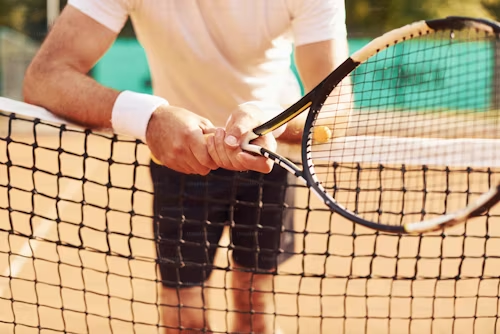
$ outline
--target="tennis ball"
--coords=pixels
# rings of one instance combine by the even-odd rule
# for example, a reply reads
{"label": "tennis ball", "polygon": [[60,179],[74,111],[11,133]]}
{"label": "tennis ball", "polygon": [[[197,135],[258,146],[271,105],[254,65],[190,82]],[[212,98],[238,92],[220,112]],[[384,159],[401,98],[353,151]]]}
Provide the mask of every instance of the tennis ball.
{"label": "tennis ball", "polygon": [[330,128],[326,126],[319,126],[314,129],[313,136],[313,138],[314,142],[319,143],[325,143],[329,141],[332,137],[332,132]]}

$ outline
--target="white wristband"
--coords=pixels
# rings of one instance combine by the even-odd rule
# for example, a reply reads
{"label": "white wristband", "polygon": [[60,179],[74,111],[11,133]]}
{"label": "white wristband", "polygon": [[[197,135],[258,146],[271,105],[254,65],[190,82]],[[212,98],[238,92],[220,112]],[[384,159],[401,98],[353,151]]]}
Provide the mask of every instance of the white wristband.
{"label": "white wristband", "polygon": [[[268,102],[260,101],[251,101],[240,104],[242,105],[252,105],[264,111],[269,114],[269,116],[268,120],[269,120],[281,113],[283,110],[282,106],[278,104]],[[272,132],[274,137],[277,138],[283,134],[286,129],[287,124],[285,124],[280,127]]]}
{"label": "white wristband", "polygon": [[129,91],[124,91],[120,93],[113,106],[111,123],[112,123],[114,133],[133,137],[141,140],[146,144],[146,132],[150,118],[155,110],[162,105],[168,105],[168,102],[164,99],[157,96]]}

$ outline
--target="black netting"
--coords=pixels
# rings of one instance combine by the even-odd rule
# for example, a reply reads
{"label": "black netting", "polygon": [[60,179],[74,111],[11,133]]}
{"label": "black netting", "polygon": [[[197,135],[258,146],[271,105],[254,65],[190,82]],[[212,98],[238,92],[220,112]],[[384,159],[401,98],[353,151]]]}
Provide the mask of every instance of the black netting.
{"label": "black netting", "polygon": [[[119,137],[76,130],[22,118],[14,114],[1,114],[0,123],[0,333],[156,333],[168,326],[159,320],[162,312],[174,312],[182,317],[185,311],[207,311],[213,331],[225,333],[232,328],[235,319],[256,319],[263,314],[285,333],[316,333],[320,332],[371,333],[493,333],[497,328],[500,267],[500,209],[496,208],[478,220],[442,233],[419,236],[399,236],[377,233],[355,225],[326,210],[321,202],[300,185],[288,184],[296,190],[294,205],[283,210],[294,213],[294,226],[285,226],[281,233],[280,264],[276,272],[267,275],[264,270],[232,269],[230,254],[239,248],[259,254],[261,248],[236,246],[226,233],[219,246],[202,243],[202,247],[218,249],[214,263],[203,266],[212,269],[211,277],[202,286],[198,304],[172,299],[167,303],[161,297],[161,279],[157,267],[156,246],[153,219],[153,189],[149,166],[149,152],[145,145]],[[228,197],[230,204],[228,221],[219,227],[234,228],[233,215],[238,204],[257,208],[257,212],[265,212],[267,206]],[[250,296],[262,295],[271,302],[264,306],[251,304],[247,311],[231,302],[233,294],[251,302]],[[257,224],[239,231],[258,238],[259,234],[272,232],[271,228]],[[233,277],[250,277],[248,288],[234,288]],[[270,284],[251,287],[257,280],[258,274],[271,277]],[[200,198],[214,207],[222,198],[204,198],[205,190]],[[209,222],[203,218],[195,222],[205,231]],[[232,181],[235,188],[240,187],[245,175]],[[200,265],[179,261],[183,267]],[[264,181],[257,179],[258,189],[264,185]]]}

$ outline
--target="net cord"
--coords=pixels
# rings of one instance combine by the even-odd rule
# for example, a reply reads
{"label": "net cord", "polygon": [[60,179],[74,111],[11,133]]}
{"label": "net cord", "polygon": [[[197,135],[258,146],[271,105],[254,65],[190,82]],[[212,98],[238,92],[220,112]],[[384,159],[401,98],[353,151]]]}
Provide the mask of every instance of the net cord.
{"label": "net cord", "polygon": [[459,139],[424,138],[412,138],[377,136],[351,136],[333,139],[329,143],[312,145],[312,159],[316,160],[343,163],[366,163],[441,166],[489,168],[500,167],[500,139],[463,138]]}
{"label": "net cord", "polygon": [[[500,139],[465,138],[459,139],[425,138],[410,138],[387,136],[349,136],[334,139],[324,144],[316,144],[311,147],[313,160],[328,161],[342,163],[356,163],[360,162],[371,163],[421,165],[450,165],[458,167],[500,167]],[[65,124],[66,128],[85,130],[84,128],[57,116],[43,108],[11,99],[0,97],[0,112],[15,113],[17,117],[37,118],[46,122],[58,124]],[[280,145],[278,154],[294,158],[298,157],[299,145]],[[435,154],[430,156],[420,154],[424,151],[428,151],[430,146]],[[92,131],[98,133],[108,134],[111,132],[104,130]]]}

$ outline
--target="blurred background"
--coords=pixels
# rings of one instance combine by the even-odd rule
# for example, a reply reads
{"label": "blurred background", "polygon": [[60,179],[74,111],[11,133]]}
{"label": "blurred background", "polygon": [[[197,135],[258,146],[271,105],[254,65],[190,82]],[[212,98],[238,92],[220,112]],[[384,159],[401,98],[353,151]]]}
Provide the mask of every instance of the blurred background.
{"label": "blurred background", "polygon": [[[455,15],[461,15],[486,18],[496,20],[500,17],[500,0],[346,0],[347,21],[350,49],[352,53],[361,47],[371,39],[390,29],[419,20]],[[40,44],[46,36],[51,24],[66,4],[67,0],[0,0],[0,96],[22,100],[21,87],[25,70]],[[147,93],[151,93],[151,81],[147,63],[143,50],[136,40],[132,26],[129,21],[118,39],[103,58],[99,61],[89,74],[102,84],[121,90],[127,89]],[[292,61],[291,68],[296,71]]]}

